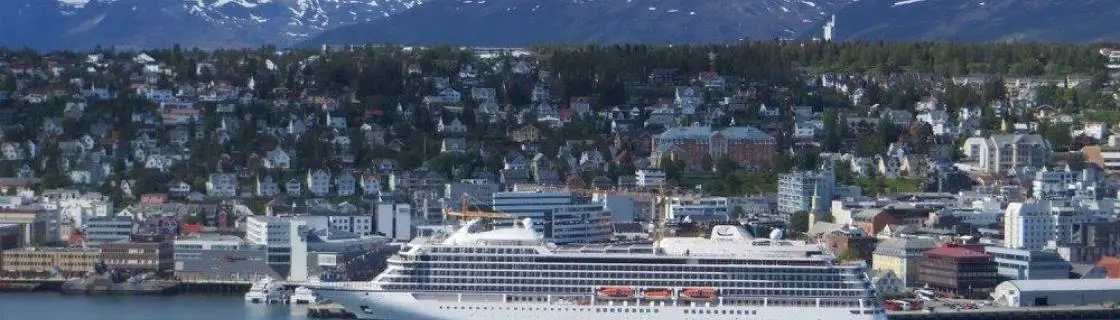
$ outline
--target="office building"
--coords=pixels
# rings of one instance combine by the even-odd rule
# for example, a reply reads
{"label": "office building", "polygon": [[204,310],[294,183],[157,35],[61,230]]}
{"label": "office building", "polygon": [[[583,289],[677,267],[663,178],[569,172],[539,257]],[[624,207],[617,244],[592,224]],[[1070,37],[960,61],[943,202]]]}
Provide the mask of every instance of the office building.
{"label": "office building", "polygon": [[1016,249],[994,246],[985,247],[985,252],[993,256],[993,259],[997,266],[997,272],[1002,280],[1030,280],[1053,279],[1069,279],[1071,267],[1069,262],[1065,261],[1055,252],[1047,251]]}
{"label": "office building", "polygon": [[278,270],[280,274],[287,274],[290,281],[302,281],[307,279],[307,275],[297,268],[291,268],[292,265],[306,265],[307,243],[301,236],[301,228],[305,228],[306,222],[288,217],[250,216],[246,220],[246,239],[249,244],[264,246],[266,250],[265,261]]}
{"label": "office building", "polygon": [[519,218],[532,218],[534,230],[542,234],[547,241],[559,244],[572,243],[608,242],[612,235],[611,218],[603,203],[594,201],[589,197],[575,195],[570,192],[556,192],[516,191],[495,193],[493,200],[493,208],[499,212],[515,215]]}
{"label": "office building", "polygon": [[1050,214],[1050,207],[1048,202],[1030,202],[1026,203],[1017,202],[1008,204],[1004,214],[1004,241],[1005,247],[1030,250],[1041,250],[1053,236],[1052,218]]}
{"label": "office building", "polygon": [[706,221],[726,221],[730,219],[730,210],[728,198],[722,197],[687,198],[677,197],[673,197],[665,204],[667,215],[669,220],[682,221],[687,220],[695,222]]}
{"label": "office building", "polygon": [[414,231],[412,224],[412,218],[411,205],[404,203],[398,203],[390,200],[377,203],[376,208],[375,230],[380,234],[385,236],[392,240],[403,241],[409,240],[413,237]]}
{"label": "office building", "polygon": [[919,283],[943,294],[955,297],[974,298],[980,298],[987,297],[992,288],[998,283],[998,278],[995,264],[992,259],[991,255],[963,247],[949,245],[927,251],[919,266]]}
{"label": "office building", "polygon": [[64,276],[72,276],[83,275],[93,271],[93,266],[101,260],[100,250],[79,248],[56,248],[52,247],[38,248],[32,248],[28,247],[3,251],[1,261],[2,270],[7,273],[31,277],[36,276],[49,276],[53,273],[57,272]]}
{"label": "office building", "polygon": [[134,220],[130,217],[123,216],[119,217],[91,217],[86,220],[86,225],[84,231],[88,244],[95,247],[106,243],[115,242],[128,242],[135,230],[135,225]]}
{"label": "office building", "polygon": [[830,211],[831,205],[835,190],[835,177],[832,170],[826,168],[825,170],[815,171],[786,173],[779,176],[778,205],[778,212],[785,214],[790,214],[803,211],[807,212],[812,209],[812,200],[815,194],[821,198],[821,210]]}
{"label": "office building", "polygon": [[130,241],[114,242],[106,242],[101,245],[101,259],[109,269],[137,274],[151,272],[160,273],[173,270],[174,260],[173,243],[161,235],[136,235]]}

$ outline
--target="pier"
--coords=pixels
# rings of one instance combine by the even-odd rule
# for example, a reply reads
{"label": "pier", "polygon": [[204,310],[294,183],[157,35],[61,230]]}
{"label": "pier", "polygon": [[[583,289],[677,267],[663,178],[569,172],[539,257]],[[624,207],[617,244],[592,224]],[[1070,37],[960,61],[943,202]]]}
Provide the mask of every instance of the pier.
{"label": "pier", "polygon": [[955,319],[966,320],[998,320],[1045,319],[1120,319],[1120,309],[1096,306],[1067,306],[1063,307],[1037,307],[1015,308],[1003,308],[972,310],[932,311],[933,312],[919,311],[894,312],[888,313],[888,318],[892,320],[950,320]]}
{"label": "pier", "polygon": [[[209,293],[242,294],[246,293],[252,285],[253,281],[209,280],[177,280],[176,288],[175,292],[184,293]],[[0,278],[0,291],[60,291],[63,283],[69,279],[54,278],[42,279],[24,279]],[[290,290],[295,288],[304,284],[303,282],[276,281]]]}

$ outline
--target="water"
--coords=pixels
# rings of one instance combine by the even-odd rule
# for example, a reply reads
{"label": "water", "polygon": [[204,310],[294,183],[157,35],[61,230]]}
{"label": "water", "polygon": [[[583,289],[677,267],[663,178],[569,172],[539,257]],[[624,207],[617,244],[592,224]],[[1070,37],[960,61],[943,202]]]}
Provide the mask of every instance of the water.
{"label": "water", "polygon": [[0,320],[133,320],[306,320],[306,306],[246,304],[238,295],[212,295],[184,294],[173,296],[105,296],[63,295],[56,293],[0,293]]}

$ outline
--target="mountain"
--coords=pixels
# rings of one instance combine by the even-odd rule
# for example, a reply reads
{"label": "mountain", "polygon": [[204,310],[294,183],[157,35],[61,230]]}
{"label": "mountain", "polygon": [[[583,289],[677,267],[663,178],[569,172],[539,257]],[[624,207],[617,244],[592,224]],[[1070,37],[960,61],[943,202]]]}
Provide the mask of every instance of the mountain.
{"label": "mountain", "polygon": [[0,7],[7,9],[0,13],[0,30],[8,30],[7,34],[0,37],[0,46],[26,46],[39,49],[86,49],[97,45],[127,47],[166,47],[177,44],[187,47],[243,47],[267,44],[289,45],[306,39],[323,31],[346,25],[377,20],[419,4],[423,0],[0,0]]}
{"label": "mountain", "polygon": [[332,44],[393,43],[412,45],[450,44],[478,46],[520,46],[544,43],[646,43],[658,44],[675,43],[730,42],[746,38],[767,39],[796,36],[804,29],[816,26],[834,11],[855,0],[551,0],[431,0],[385,19],[352,25],[325,32],[302,44],[308,46]]}
{"label": "mountain", "polygon": [[1120,39],[1120,1],[1111,0],[875,0],[861,0],[837,12],[837,38],[843,40],[947,40],[969,42],[1000,41],[1090,42]]}

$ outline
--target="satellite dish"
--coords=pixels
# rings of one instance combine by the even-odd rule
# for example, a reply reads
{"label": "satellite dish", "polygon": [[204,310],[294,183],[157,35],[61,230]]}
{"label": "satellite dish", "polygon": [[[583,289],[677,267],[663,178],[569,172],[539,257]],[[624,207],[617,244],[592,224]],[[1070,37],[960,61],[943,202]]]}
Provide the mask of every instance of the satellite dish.
{"label": "satellite dish", "polygon": [[783,229],[779,229],[778,228],[774,229],[770,232],[769,237],[772,240],[780,240],[784,237],[784,233]]}

